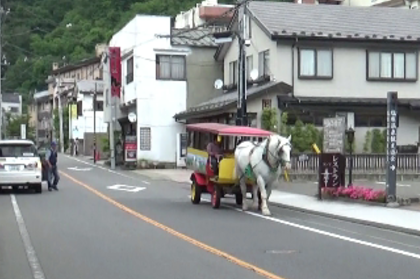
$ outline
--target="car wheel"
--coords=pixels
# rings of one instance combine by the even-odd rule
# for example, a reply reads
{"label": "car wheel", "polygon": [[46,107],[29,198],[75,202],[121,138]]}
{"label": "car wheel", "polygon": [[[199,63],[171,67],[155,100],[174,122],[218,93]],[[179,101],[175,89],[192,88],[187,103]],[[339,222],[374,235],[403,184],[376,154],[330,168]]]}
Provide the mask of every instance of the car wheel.
{"label": "car wheel", "polygon": [[42,183],[34,185],[35,193],[42,193]]}

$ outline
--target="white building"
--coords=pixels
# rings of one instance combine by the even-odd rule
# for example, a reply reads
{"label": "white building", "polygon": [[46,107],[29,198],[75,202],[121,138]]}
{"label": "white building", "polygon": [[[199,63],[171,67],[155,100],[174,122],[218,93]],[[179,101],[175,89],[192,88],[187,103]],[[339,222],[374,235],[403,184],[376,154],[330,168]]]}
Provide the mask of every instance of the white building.
{"label": "white building", "polygon": [[218,4],[218,0],[205,0],[200,3],[197,3],[196,6],[187,11],[182,11],[176,16],[175,21],[175,29],[193,28],[206,24],[208,25],[205,27],[213,27],[215,32],[220,32],[224,31],[233,14],[222,16],[227,12],[235,5]]}
{"label": "white building", "polygon": [[[190,53],[188,48],[171,46],[170,36],[171,32],[171,18],[164,16],[149,16],[137,15],[124,27],[112,37],[109,47],[121,47],[122,65],[122,93],[116,117],[119,121],[123,132],[123,136],[137,136],[137,160],[145,159],[152,162],[167,163],[172,164],[177,162],[177,135],[186,131],[183,124],[174,122],[173,114],[186,109],[187,86],[186,75],[186,56]],[[126,116],[133,111],[137,116],[137,122],[129,123]],[[108,114],[105,121],[109,121]]]}
{"label": "white building", "polygon": [[103,89],[103,81],[99,80],[96,81],[92,80],[81,80],[76,83],[75,92],[77,95],[77,105],[73,105],[78,109],[73,109],[70,106],[69,129],[69,138],[77,138],[81,140],[85,140],[85,135],[94,133],[94,103],[95,83],[97,96],[96,103],[96,133],[106,133],[108,125],[104,121]]}

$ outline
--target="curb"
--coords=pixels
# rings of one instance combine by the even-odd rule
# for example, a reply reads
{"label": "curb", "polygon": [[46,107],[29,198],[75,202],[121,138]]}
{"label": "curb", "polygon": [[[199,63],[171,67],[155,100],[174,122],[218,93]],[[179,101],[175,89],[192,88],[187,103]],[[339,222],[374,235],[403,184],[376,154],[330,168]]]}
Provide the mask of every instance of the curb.
{"label": "curb", "polygon": [[416,236],[420,236],[420,231],[391,225],[370,221],[361,220],[356,218],[347,217],[339,215],[328,213],[321,212],[313,210],[300,208],[301,207],[292,206],[274,202],[268,202],[275,206],[287,209],[319,216],[326,217],[358,224],[366,225],[369,226],[393,231],[412,235]]}

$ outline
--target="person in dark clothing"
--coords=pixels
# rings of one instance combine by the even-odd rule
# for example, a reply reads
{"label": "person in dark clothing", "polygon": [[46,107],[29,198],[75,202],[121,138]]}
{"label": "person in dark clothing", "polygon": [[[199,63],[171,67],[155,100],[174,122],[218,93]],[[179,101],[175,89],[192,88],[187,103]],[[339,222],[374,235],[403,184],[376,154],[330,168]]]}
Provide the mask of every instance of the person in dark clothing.
{"label": "person in dark clothing", "polygon": [[50,191],[53,189],[57,191],[58,191],[58,189],[57,185],[60,179],[58,172],[57,165],[58,160],[57,147],[56,142],[53,141],[49,150],[47,151],[45,159],[48,166],[48,190]]}

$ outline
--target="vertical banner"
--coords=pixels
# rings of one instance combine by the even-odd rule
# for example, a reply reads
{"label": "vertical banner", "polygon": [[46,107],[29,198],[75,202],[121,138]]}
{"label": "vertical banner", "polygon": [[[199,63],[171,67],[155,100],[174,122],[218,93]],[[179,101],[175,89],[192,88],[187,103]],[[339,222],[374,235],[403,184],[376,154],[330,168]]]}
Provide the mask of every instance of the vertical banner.
{"label": "vertical banner", "polygon": [[71,104],[70,111],[70,117],[72,120],[76,120],[77,118],[77,105],[75,104]]}
{"label": "vertical banner", "polygon": [[121,52],[119,47],[110,47],[109,50],[109,55],[111,78],[111,97],[115,97],[120,98],[121,94],[121,78],[122,80],[121,73]]}
{"label": "vertical banner", "polygon": [[387,174],[386,178],[387,200],[389,202],[396,202],[397,163],[397,132],[398,110],[398,92],[388,92],[387,97]]}

